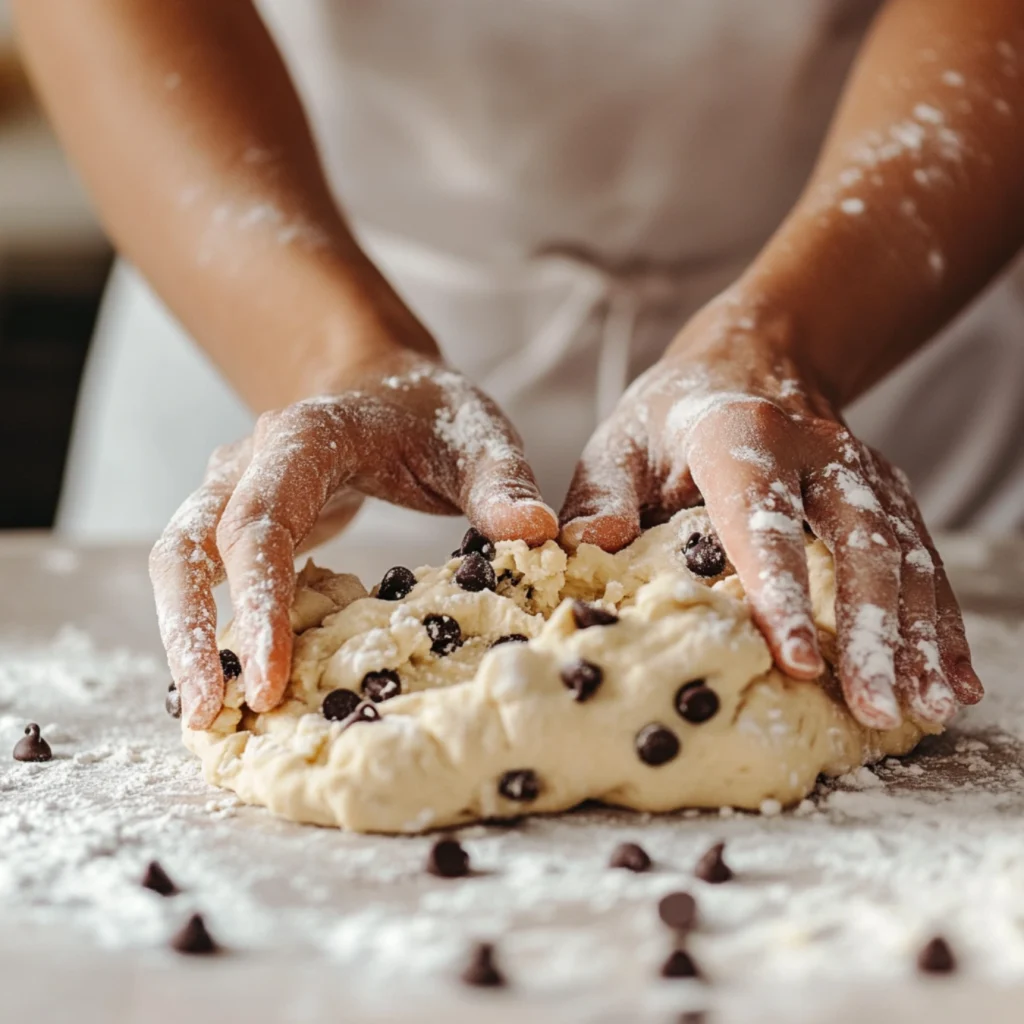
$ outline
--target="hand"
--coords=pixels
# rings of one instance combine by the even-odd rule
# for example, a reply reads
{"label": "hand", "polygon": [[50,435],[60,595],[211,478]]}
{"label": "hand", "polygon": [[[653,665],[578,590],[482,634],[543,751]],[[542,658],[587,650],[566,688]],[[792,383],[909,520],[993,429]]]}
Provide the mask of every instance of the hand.
{"label": "hand", "polygon": [[804,545],[804,520],[832,551],[836,566],[839,679],[851,713],[868,728],[889,729],[901,723],[901,707],[922,722],[945,723],[960,704],[976,704],[984,692],[971,664],[960,611],[939,557],[902,473],[852,436],[830,404],[790,355],[788,321],[768,318],[727,294],[703,309],[678,336],[660,362],[633,383],[610,418],[598,428],[583,454],[562,512],[562,542],[571,548],[585,541],[616,551],[640,533],[642,516],[663,517],[702,500],[747,593],[751,610],[780,668],[796,679],[814,679],[823,669],[811,609]]}
{"label": "hand", "polygon": [[312,398],[260,417],[252,437],[214,452],[203,484],[178,510],[151,553],[150,566],[161,632],[173,677],[179,685],[185,722],[194,729],[208,728],[220,711],[225,693],[216,637],[216,610],[212,589],[226,578],[230,586],[247,705],[256,712],[269,711],[281,701],[290,675],[292,636],[289,616],[295,583],[294,558],[301,545],[311,546],[347,524],[365,494],[428,513],[464,513],[479,530],[493,539],[521,538],[535,545],[557,536],[556,515],[541,499],[517,434],[494,403],[458,374],[425,357],[404,352],[358,374],[335,394]]}

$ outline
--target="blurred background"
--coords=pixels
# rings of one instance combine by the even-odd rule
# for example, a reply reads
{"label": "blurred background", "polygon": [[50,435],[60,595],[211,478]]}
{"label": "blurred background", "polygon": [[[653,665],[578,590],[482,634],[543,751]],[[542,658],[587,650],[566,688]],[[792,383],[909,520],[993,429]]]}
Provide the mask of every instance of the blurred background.
{"label": "blurred background", "polygon": [[50,527],[55,514],[78,386],[103,286],[112,259],[111,249],[92,213],[85,196],[35,102],[14,45],[7,0],[0,0],[0,447],[5,462],[0,477],[0,529]]}

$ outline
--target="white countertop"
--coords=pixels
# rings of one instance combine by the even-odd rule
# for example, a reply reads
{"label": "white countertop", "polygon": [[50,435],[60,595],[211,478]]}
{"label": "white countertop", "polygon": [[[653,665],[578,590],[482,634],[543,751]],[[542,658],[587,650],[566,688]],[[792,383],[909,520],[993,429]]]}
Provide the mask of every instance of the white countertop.
{"label": "white countertop", "polygon": [[[803,816],[645,817],[588,809],[559,818],[461,831],[479,874],[465,880],[438,880],[421,870],[430,839],[365,837],[284,823],[203,785],[161,706],[166,687],[141,548],[68,549],[44,537],[0,537],[0,1019],[108,1024],[233,1021],[670,1021],[687,1007],[708,1007],[711,1021],[1019,1021],[1024,990],[1024,685],[1024,544],[955,537],[944,544],[968,615],[977,663],[991,695],[954,729],[902,764],[822,788]],[[681,887],[697,896],[703,922],[690,947],[710,982],[664,982],[655,975],[671,944],[655,913],[658,897]],[[454,979],[473,937],[494,938],[512,987],[497,993],[470,992]],[[228,950],[216,959],[190,961],[165,950],[166,936],[196,908]],[[935,931],[947,935],[963,965],[951,979],[922,982],[912,971],[916,948]],[[42,723],[57,756],[49,765],[19,765],[7,753],[29,720]],[[724,839],[736,880],[714,888],[691,878],[695,858],[715,839]],[[401,551],[337,549],[327,563],[373,579],[403,557]],[[604,866],[614,845],[638,840],[655,858],[655,871],[637,876]],[[155,855],[185,891],[168,901],[139,888],[135,878]]]}

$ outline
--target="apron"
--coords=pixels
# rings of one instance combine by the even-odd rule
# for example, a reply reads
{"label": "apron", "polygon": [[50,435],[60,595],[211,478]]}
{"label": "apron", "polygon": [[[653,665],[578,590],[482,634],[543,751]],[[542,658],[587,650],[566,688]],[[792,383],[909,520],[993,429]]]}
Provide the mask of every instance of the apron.
{"label": "apron", "polygon": [[[688,317],[738,276],[791,207],[811,169],[847,71],[880,0],[633,0],[438,0],[265,0],[260,5],[304,98],[333,188],[363,246],[436,336],[448,360],[492,394],[518,426],[547,500],[557,506],[588,436],[630,380],[654,361]],[[109,287],[81,395],[60,518],[61,529],[87,539],[153,538],[201,475],[212,448],[251,430],[252,417],[133,270],[119,266]],[[1024,524],[1024,398],[1024,289],[1012,278],[850,412],[853,428],[907,469],[933,523],[1009,529]],[[454,530],[401,510],[376,508],[359,517],[346,536],[360,543]]]}

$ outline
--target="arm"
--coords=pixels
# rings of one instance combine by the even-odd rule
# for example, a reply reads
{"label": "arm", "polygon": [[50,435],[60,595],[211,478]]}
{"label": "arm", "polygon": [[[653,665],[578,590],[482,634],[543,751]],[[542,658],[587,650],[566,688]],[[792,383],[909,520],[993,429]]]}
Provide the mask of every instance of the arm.
{"label": "arm", "polygon": [[889,0],[864,46],[811,181],[793,211],[740,280],[696,315],[677,336],[658,365],[635,382],[585,451],[562,513],[565,542],[590,541],[615,549],[637,534],[642,512],[670,512],[701,497],[748,594],[752,611],[781,667],[796,678],[813,679],[822,668],[809,600],[802,525],[806,520],[831,549],[836,563],[840,682],[853,714],[867,727],[891,728],[906,710],[922,721],[945,722],[959,704],[980,700],[982,688],[971,666],[961,616],[944,570],[902,475],[848,433],[840,410],[925,341],[988,282],[1024,241],[1024,9],[1014,0]]}

